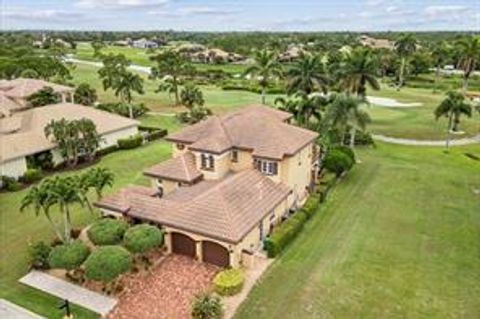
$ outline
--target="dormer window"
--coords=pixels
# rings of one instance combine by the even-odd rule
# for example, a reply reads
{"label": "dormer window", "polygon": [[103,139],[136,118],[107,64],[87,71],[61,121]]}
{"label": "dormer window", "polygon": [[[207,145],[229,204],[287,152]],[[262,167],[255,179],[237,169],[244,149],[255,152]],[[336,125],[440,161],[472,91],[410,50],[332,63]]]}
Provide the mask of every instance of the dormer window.
{"label": "dormer window", "polygon": [[185,145],[181,143],[177,143],[176,146],[178,150],[183,150],[185,147]]}
{"label": "dormer window", "polygon": [[213,155],[204,153],[202,153],[201,156],[201,169],[206,170],[214,170],[214,159]]}
{"label": "dormer window", "polygon": [[265,160],[255,159],[255,167],[261,172],[266,175],[277,175],[278,173],[278,162],[269,160]]}
{"label": "dormer window", "polygon": [[232,150],[231,153],[231,161],[236,163],[237,161],[238,163],[238,151],[236,150]]}

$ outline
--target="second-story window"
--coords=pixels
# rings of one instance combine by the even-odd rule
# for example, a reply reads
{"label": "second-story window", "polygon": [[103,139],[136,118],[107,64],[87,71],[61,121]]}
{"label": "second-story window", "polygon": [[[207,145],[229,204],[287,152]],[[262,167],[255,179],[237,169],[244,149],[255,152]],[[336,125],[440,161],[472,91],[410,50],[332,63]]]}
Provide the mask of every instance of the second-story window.
{"label": "second-story window", "polygon": [[265,160],[256,159],[254,164],[256,168],[264,174],[269,175],[277,175],[278,171],[278,162],[275,161]]}
{"label": "second-story window", "polygon": [[205,170],[214,170],[214,159],[213,155],[209,154],[202,153],[201,156],[201,168]]}

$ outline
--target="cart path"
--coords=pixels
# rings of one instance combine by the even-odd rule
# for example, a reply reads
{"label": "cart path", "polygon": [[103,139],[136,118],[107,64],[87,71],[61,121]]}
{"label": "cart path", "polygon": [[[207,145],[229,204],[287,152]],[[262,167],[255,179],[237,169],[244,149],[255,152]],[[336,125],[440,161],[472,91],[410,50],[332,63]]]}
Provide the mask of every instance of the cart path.
{"label": "cart path", "polygon": [[[401,138],[391,137],[383,135],[376,134],[372,134],[372,137],[376,140],[394,144],[408,145],[417,146],[445,146],[446,142],[445,140],[421,140]],[[480,143],[480,134],[472,137],[458,139],[454,140],[453,138],[450,142],[450,146],[458,146],[475,144]]]}

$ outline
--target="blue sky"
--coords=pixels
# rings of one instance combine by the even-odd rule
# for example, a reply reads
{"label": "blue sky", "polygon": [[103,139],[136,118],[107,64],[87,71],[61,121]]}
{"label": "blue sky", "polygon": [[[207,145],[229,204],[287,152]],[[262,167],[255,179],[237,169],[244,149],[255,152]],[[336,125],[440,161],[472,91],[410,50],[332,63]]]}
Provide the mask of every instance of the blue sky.
{"label": "blue sky", "polygon": [[421,1],[417,0],[331,0],[327,1],[315,0],[170,0],[0,0],[0,25],[3,30],[12,29],[62,29],[85,30],[162,30],[166,29],[208,31],[248,31],[252,30],[273,31],[347,31],[424,30],[480,30],[480,0]]}

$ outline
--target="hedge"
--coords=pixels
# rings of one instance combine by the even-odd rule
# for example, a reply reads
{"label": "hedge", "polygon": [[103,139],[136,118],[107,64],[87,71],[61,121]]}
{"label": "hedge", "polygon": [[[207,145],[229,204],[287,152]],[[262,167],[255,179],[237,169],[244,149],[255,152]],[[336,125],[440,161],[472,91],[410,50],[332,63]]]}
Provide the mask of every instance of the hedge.
{"label": "hedge", "polygon": [[41,169],[33,168],[29,168],[24,174],[21,179],[24,183],[33,183],[33,182],[41,180],[43,178],[43,174]]}
{"label": "hedge", "polygon": [[323,163],[324,167],[329,171],[335,173],[338,178],[344,172],[349,170],[355,163],[349,155],[343,151],[339,149],[334,149],[329,151],[326,156]]}
{"label": "hedge", "polygon": [[142,145],[143,141],[143,139],[142,135],[138,134],[127,138],[122,139],[118,139],[118,141],[117,141],[119,149],[132,149]]}
{"label": "hedge", "polygon": [[124,239],[124,245],[127,249],[133,253],[137,253],[141,254],[146,253],[153,249],[162,245],[163,243],[163,232],[157,227],[146,224],[131,227],[125,232]]}
{"label": "hedge", "polygon": [[121,242],[125,233],[128,228],[128,225],[125,221],[118,219],[105,218],[98,221],[91,225],[87,232],[89,238],[94,244],[99,245],[110,245],[117,244]]}
{"label": "hedge", "polygon": [[90,253],[89,249],[80,239],[68,244],[64,244],[53,247],[49,255],[48,261],[51,268],[60,268],[70,270],[80,267]]}
{"label": "hedge", "polygon": [[130,271],[133,265],[131,254],[124,248],[120,246],[101,246],[91,254],[85,262],[85,275],[87,279],[105,282],[109,282],[117,278],[121,274]]}
{"label": "hedge", "polygon": [[114,152],[118,150],[119,150],[118,144],[115,144],[101,149],[96,152],[96,154],[99,156],[103,156]]}
{"label": "hedge", "polygon": [[216,275],[213,281],[215,290],[219,295],[226,296],[231,296],[236,294],[241,291],[244,284],[245,279],[243,271],[239,269],[228,269],[220,272]]}

